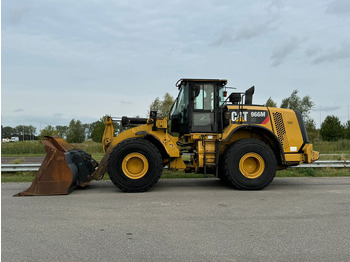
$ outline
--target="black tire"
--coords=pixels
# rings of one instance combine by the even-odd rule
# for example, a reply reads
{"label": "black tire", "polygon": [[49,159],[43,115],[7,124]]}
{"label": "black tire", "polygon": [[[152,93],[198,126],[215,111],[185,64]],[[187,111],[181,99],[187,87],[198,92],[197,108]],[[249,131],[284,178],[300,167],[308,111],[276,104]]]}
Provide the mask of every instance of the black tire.
{"label": "black tire", "polygon": [[249,138],[240,140],[231,145],[225,153],[224,160],[225,175],[234,187],[245,190],[258,190],[263,188],[270,184],[274,178],[276,173],[277,163],[275,155],[271,148],[268,145],[261,141],[256,139]]}
{"label": "black tire", "polygon": [[158,149],[150,142],[142,138],[131,138],[123,141],[116,145],[109,156],[108,165],[108,173],[112,182],[121,190],[127,192],[143,192],[148,190],[155,184],[157,183],[162,173],[163,168],[161,155]]}
{"label": "black tire", "polygon": [[228,179],[225,173],[224,162],[224,155],[221,155],[219,158],[218,174],[218,178],[226,185],[228,186],[232,186],[232,184]]}

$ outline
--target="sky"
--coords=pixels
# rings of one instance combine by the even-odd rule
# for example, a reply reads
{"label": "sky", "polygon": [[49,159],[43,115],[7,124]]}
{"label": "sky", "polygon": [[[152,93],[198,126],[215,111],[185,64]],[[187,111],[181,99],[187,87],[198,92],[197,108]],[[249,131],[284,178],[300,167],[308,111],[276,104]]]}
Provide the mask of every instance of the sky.
{"label": "sky", "polygon": [[114,117],[135,116],[146,117],[149,106],[156,97],[162,98],[167,92],[176,98],[178,91],[174,84],[181,78],[216,78],[228,80],[228,86],[236,87],[239,92],[255,85],[254,104],[264,104],[270,96],[278,105],[296,89],[301,97],[309,95],[315,106],[310,114],[318,127],[327,115],[335,115],[344,123],[349,119],[350,87],[350,1],[346,0],[284,0],[234,0],[198,1],[176,0],[172,1],[150,0],[90,0],[78,1],[56,0],[1,0],[1,122],[2,126],[32,125],[37,127],[37,132],[48,125],[68,125],[72,118],[90,124],[107,114]]}

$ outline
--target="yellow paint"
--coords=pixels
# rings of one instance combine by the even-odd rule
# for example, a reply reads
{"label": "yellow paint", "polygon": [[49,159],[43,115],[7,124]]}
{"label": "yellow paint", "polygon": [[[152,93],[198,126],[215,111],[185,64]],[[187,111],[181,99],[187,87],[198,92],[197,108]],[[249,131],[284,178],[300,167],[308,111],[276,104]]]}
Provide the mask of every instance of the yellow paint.
{"label": "yellow paint", "polygon": [[265,168],[265,163],[263,159],[259,154],[250,152],[244,155],[240,160],[239,165],[239,169],[242,174],[246,177],[250,179],[255,179],[261,176]]}
{"label": "yellow paint", "polygon": [[313,145],[311,144],[306,144],[303,148],[304,155],[304,159],[305,163],[311,163],[319,159],[319,152],[313,150]]}
{"label": "yellow paint", "polygon": [[160,129],[167,129],[167,118],[158,118],[156,122],[156,127]]}
{"label": "yellow paint", "polygon": [[[153,120],[149,118],[147,124],[142,125],[126,130],[118,135],[114,137],[114,130],[113,125],[106,122],[105,132],[103,137],[104,145],[104,149],[106,153],[108,146],[109,151],[121,142],[129,138],[138,137],[144,137],[145,134],[150,135],[157,139],[164,147],[170,158],[171,157],[179,157],[180,153],[179,149],[177,145],[178,138],[172,136],[168,133],[166,129],[157,129],[156,131],[152,130],[153,128]],[[166,118],[159,119],[160,123],[155,125],[163,125],[167,122]],[[104,142],[108,140],[108,143]]]}
{"label": "yellow paint", "polygon": [[[282,146],[281,158],[288,162],[310,163],[318,159],[318,152],[312,151],[312,144],[307,144],[301,149],[304,143],[297,117],[294,111],[289,109],[273,108],[268,108],[261,106],[248,106],[244,105],[239,108],[238,105],[227,105],[228,110],[235,110],[268,111],[269,120],[264,124],[258,124],[243,122],[229,120],[229,125],[224,128],[223,133],[192,133],[184,135],[184,141],[190,145],[192,144],[196,156],[192,158],[193,162],[193,166],[196,171],[205,166],[215,166],[217,155],[222,155],[227,147],[239,140],[247,138],[259,139],[265,142],[273,148],[279,148],[276,142],[278,140]],[[157,140],[164,149],[168,155],[164,157],[163,162],[168,163],[170,159],[175,159],[170,162],[170,168],[182,170],[186,169],[186,165],[183,161],[180,154],[180,149],[177,144],[179,139],[169,134],[167,128],[167,118],[157,118],[155,124],[153,119],[148,119],[147,123],[127,130],[121,133],[117,136],[114,136],[114,130],[111,118],[106,118],[106,126],[102,142],[107,156],[117,144],[127,139],[137,137],[151,136]],[[240,167],[245,176],[253,179],[260,176],[262,171],[265,167],[264,161],[259,156],[249,155],[243,159]],[[216,142],[222,142],[217,154],[216,150]],[[269,130],[265,133],[260,130]],[[300,148],[304,153],[300,153]],[[270,131],[271,135],[267,135]]]}
{"label": "yellow paint", "polygon": [[[295,113],[293,110],[280,108],[270,108],[270,114],[272,118],[273,131],[279,139],[281,143],[285,153],[291,153],[294,151],[290,150],[294,147],[300,148],[303,144],[303,140],[299,124]],[[278,121],[279,115],[283,122]]]}
{"label": "yellow paint", "polygon": [[198,154],[198,167],[204,167],[204,163],[211,166],[215,165],[215,156],[216,158],[215,149],[215,141],[197,140],[196,143],[196,150]]}
{"label": "yellow paint", "polygon": [[289,153],[285,154],[285,160],[288,162],[297,162],[302,163],[303,161],[303,154],[300,153],[288,154]]}
{"label": "yellow paint", "polygon": [[186,169],[186,165],[181,157],[177,157],[179,158],[176,158],[170,162],[170,168],[178,170],[183,171]]}
{"label": "yellow paint", "polygon": [[122,164],[122,169],[124,174],[131,179],[139,179],[141,178],[147,173],[149,166],[147,158],[142,154],[140,153],[130,153],[123,159]]}
{"label": "yellow paint", "polygon": [[103,136],[102,143],[104,151],[106,151],[107,146],[112,142],[114,134],[114,129],[112,119],[110,117],[106,117],[105,122],[105,128]]}

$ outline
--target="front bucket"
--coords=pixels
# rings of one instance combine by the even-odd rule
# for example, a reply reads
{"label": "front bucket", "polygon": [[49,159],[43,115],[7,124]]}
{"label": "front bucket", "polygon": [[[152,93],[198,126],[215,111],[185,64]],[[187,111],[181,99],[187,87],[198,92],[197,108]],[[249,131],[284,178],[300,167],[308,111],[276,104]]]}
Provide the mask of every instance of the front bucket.
{"label": "front bucket", "polygon": [[[72,159],[71,155],[77,156],[82,154],[89,155],[84,152],[76,149],[72,145],[68,143],[61,138],[57,137],[46,137],[46,140],[40,141],[44,144],[46,152],[46,156],[40,167],[38,172],[30,187],[26,190],[13,196],[57,195],[69,194],[75,187],[78,183],[79,171],[82,167],[76,167]],[[90,168],[90,175],[98,164],[94,161],[96,165]],[[84,167],[85,170],[86,168],[83,161],[79,161],[79,165]]]}

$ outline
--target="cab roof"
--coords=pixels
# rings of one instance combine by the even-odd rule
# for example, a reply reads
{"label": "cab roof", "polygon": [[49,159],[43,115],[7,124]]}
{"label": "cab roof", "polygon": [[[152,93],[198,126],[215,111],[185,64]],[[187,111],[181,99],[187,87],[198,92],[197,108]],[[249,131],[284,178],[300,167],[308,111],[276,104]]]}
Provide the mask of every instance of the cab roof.
{"label": "cab roof", "polygon": [[227,80],[225,79],[197,79],[187,78],[183,78],[179,80],[178,80],[176,84],[177,87],[180,87],[183,82],[200,82],[202,83],[209,82],[207,83],[211,82],[209,83],[215,82],[219,82],[223,85],[226,85],[227,84]]}

